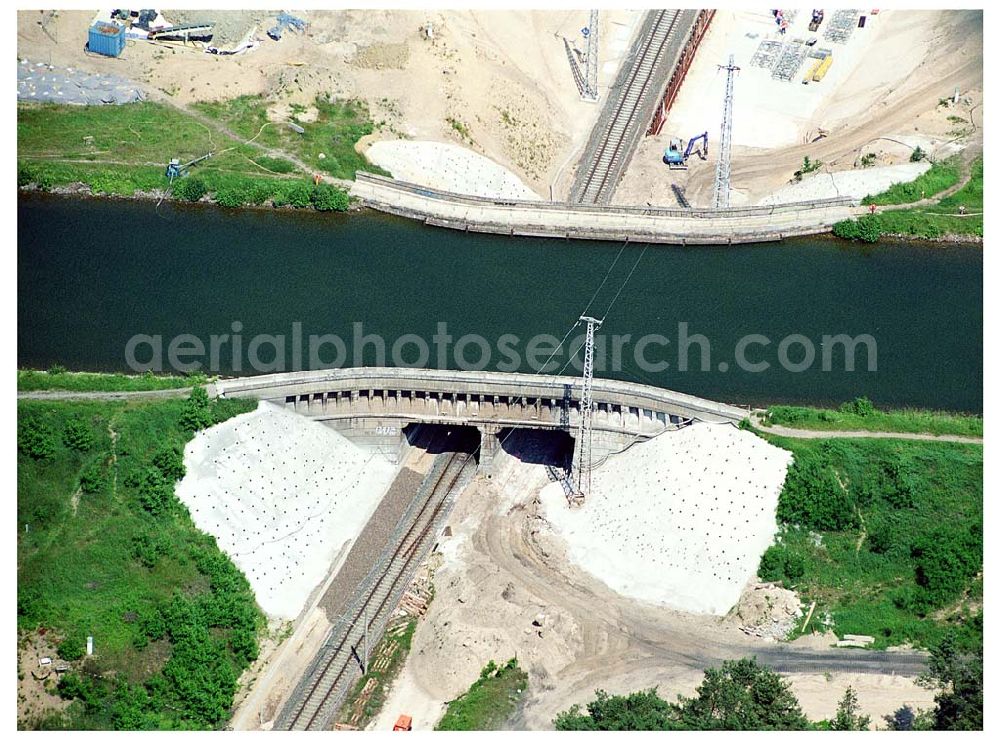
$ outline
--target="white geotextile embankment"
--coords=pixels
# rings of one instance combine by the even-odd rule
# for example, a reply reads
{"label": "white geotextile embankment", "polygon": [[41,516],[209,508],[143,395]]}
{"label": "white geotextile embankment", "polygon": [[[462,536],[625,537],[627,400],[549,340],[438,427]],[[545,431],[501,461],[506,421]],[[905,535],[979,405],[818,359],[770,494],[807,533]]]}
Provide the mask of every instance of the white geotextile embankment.
{"label": "white geotextile embankment", "polygon": [[887,166],[878,166],[830,173],[824,172],[808,175],[800,182],[787,185],[759,201],[760,205],[791,203],[825,198],[848,197],[859,200],[866,196],[880,193],[896,183],[909,182],[914,180],[932,166],[925,161],[913,163],[904,163]]}
{"label": "white geotextile embankment", "polygon": [[791,454],[731,425],[699,423],[652,439],[612,458],[594,471],[592,491],[582,508],[569,509],[559,483],[544,487],[541,498],[547,519],[566,542],[571,560],[613,589],[626,596],[687,611],[723,615],[736,603],[746,582],[756,573],[760,556],[771,543],[776,530],[775,510]]}
{"label": "white geotextile embankment", "polygon": [[365,154],[371,162],[389,171],[395,179],[445,191],[482,197],[520,200],[539,200],[539,196],[520,180],[518,176],[503,166],[480,154],[459,145],[429,141],[387,140],[373,143]]}
{"label": "white geotextile embankment", "polygon": [[220,547],[249,579],[261,608],[271,617],[294,618],[300,613],[311,591],[326,577],[339,550],[360,533],[396,472],[380,455],[367,453],[324,425],[269,403],[261,403],[256,411],[236,417],[199,433],[185,448],[186,475],[176,489],[199,529],[215,536]]}

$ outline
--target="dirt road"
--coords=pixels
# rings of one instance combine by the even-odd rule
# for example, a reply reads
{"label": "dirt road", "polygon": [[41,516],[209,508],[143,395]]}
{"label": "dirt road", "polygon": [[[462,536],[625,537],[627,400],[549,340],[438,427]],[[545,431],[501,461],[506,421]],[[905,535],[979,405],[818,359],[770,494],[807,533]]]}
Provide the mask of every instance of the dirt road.
{"label": "dirt road", "polygon": [[830,637],[814,636],[792,644],[779,644],[743,635],[735,618],[688,614],[625,599],[571,564],[538,510],[533,493],[543,480],[518,475],[505,483],[477,481],[462,495],[452,519],[454,542],[443,547],[449,556],[435,578],[436,596],[426,620],[418,626],[405,673],[408,682],[390,696],[388,706],[419,705],[421,709],[439,709],[431,702],[452,699],[465,690],[488,660],[500,661],[516,655],[531,677],[530,697],[514,723],[517,728],[547,729],[557,712],[592,699],[595,688],[620,693],[656,686],[665,698],[693,691],[706,667],[752,654],[783,673],[793,675],[851,674],[883,685],[891,674],[895,697],[881,703],[884,707],[919,694],[910,680],[924,669],[925,655],[913,652],[840,651],[830,647]]}

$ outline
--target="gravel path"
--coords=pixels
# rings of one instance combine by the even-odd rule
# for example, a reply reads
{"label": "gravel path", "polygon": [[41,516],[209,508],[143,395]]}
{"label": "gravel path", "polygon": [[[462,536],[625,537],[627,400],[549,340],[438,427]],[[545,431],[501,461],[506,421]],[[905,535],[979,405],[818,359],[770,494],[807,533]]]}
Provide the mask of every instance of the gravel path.
{"label": "gravel path", "polygon": [[758,431],[791,438],[809,439],[830,438],[872,438],[946,442],[977,444],[983,444],[983,437],[944,434],[868,431],[819,430],[790,428],[778,425],[761,426],[759,417],[755,416],[754,421]]}
{"label": "gravel path", "polygon": [[[193,387],[184,387],[158,390],[140,391],[80,391],[58,390],[26,391],[18,391],[17,399],[59,401],[86,400],[115,400],[138,399],[166,399],[187,398],[191,393]],[[213,392],[209,391],[209,397],[215,396]],[[207,391],[211,385],[207,385]]]}

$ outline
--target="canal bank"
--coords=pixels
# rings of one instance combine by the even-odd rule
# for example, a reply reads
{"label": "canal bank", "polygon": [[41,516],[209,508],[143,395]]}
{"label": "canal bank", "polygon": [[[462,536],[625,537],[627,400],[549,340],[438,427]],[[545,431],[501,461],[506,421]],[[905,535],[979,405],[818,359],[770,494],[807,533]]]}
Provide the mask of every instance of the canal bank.
{"label": "canal bank", "polygon": [[[828,406],[865,394],[880,405],[982,412],[982,250],[964,246],[879,243],[875,248],[816,238],[749,246],[737,251],[720,247],[623,247],[618,243],[501,237],[432,229],[406,220],[365,212],[350,215],[216,209],[202,206],[23,195],[19,199],[18,242],[18,365],[41,368],[58,363],[73,369],[126,370],[125,348],[138,333],[169,340],[187,333],[207,342],[211,335],[240,335],[247,341],[261,334],[292,337],[297,322],[302,336],[333,334],[343,339],[349,359],[374,366],[378,349],[368,336],[382,337],[388,350],[404,335],[432,339],[444,322],[453,343],[475,333],[495,349],[487,370],[508,360],[495,352],[506,333],[521,339],[521,371],[529,371],[524,345],[536,335],[564,336],[608,274],[590,309],[600,314],[623,289],[602,331],[609,349],[614,336],[631,335],[619,367],[597,372],[603,376],[645,383],[735,404],[786,402]],[[877,368],[871,371],[862,351],[855,371],[816,365],[798,372],[783,368],[775,354],[781,340],[797,334],[811,340],[821,359],[823,336],[870,334],[877,342]],[[749,335],[766,336],[771,345],[754,347],[751,361],[769,361],[766,371],[749,371],[734,363],[737,344]],[[701,365],[701,346],[693,346],[687,371],[678,368],[682,323],[688,340],[699,334],[709,342],[709,366]],[[633,355],[637,338],[659,335],[669,342],[646,349],[658,368],[642,368]],[[253,373],[254,369],[234,369],[231,354],[221,353],[219,373]],[[291,340],[284,348],[288,369],[292,369]],[[443,367],[455,368],[452,353]]]}

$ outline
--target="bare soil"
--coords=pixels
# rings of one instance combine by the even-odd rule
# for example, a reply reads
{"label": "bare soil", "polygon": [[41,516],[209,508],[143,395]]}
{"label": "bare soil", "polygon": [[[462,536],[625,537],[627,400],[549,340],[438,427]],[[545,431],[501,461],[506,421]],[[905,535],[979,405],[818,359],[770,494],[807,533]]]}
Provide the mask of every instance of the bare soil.
{"label": "bare soil", "polygon": [[772,618],[797,618],[797,600],[770,588],[771,608],[750,602],[724,617],[684,613],[644,604],[618,595],[568,561],[562,543],[539,515],[536,492],[547,483],[542,466],[517,464],[489,480],[477,480],[461,495],[450,520],[453,535],[440,541],[444,559],[435,576],[435,597],[426,617],[417,626],[410,655],[373,729],[386,729],[395,714],[412,714],[416,730],[432,728],[448,702],[466,690],[489,660],[501,661],[516,655],[531,677],[527,702],[510,726],[529,729],[549,729],[556,714],[575,703],[585,704],[599,688],[616,694],[655,686],[664,697],[692,693],[702,678],[704,668],[730,658],[790,649],[783,657],[804,708],[815,718],[832,714],[843,688],[849,683],[859,691],[866,709],[877,715],[888,714],[904,702],[930,707],[932,694],[916,686],[912,678],[853,672],[847,655],[826,674],[799,674],[795,660],[805,652],[828,652],[833,638],[813,635],[785,645],[768,638],[749,636],[739,629],[746,624],[769,624]]}

